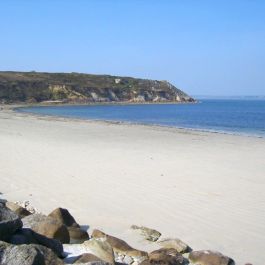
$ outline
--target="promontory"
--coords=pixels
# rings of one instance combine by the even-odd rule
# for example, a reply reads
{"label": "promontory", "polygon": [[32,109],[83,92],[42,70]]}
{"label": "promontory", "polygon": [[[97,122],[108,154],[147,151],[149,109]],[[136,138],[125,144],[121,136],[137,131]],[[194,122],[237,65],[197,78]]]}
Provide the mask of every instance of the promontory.
{"label": "promontory", "polygon": [[0,103],[19,103],[24,102],[29,103],[50,102],[73,103],[108,102],[137,102],[141,103],[150,102],[194,102],[195,100],[184,92],[167,81],[163,81],[106,75],[99,75],[76,73],[62,73],[26,72],[0,71]]}

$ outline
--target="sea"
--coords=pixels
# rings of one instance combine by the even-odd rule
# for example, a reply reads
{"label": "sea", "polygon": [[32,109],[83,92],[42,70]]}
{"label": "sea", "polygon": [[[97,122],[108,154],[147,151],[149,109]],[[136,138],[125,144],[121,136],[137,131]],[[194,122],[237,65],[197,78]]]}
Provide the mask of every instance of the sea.
{"label": "sea", "polygon": [[195,130],[252,136],[265,138],[265,99],[202,99],[194,104],[129,104],[89,105],[83,105],[43,106],[19,108],[18,111],[22,112],[46,115],[74,118],[93,120],[100,120],[132,123],[165,126],[190,129]]}

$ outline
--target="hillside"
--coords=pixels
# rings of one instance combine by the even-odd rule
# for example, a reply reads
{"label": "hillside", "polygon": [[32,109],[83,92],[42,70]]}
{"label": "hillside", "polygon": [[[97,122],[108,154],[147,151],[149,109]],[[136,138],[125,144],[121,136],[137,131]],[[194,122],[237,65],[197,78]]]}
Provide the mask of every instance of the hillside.
{"label": "hillside", "polygon": [[0,72],[0,103],[36,102],[55,101],[68,103],[72,102],[76,103],[101,102],[192,102],[195,100],[185,93],[166,81],[162,81],[105,75],[96,75],[76,73],[50,73],[28,72]]}

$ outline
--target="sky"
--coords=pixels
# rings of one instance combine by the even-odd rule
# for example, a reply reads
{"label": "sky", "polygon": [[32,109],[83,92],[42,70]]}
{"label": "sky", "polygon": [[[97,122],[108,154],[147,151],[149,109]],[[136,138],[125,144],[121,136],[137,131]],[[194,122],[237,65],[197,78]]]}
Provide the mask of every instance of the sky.
{"label": "sky", "polygon": [[65,72],[78,72],[98,74],[107,74],[161,80],[167,80],[191,95],[236,96],[243,95],[265,95],[265,0],[259,0],[156,0],[37,0],[0,0],[0,70],[26,71]]}

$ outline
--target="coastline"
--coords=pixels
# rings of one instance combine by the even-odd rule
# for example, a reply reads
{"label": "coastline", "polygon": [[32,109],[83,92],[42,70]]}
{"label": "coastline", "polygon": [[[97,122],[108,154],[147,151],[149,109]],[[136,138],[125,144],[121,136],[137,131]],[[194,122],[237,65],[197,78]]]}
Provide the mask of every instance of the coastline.
{"label": "coastline", "polygon": [[28,115],[32,115],[41,118],[46,117],[58,119],[79,120],[91,122],[98,122],[114,124],[120,124],[136,126],[146,126],[162,128],[166,128],[174,130],[196,132],[206,133],[223,134],[239,136],[248,137],[252,137],[256,138],[265,139],[265,136],[252,133],[235,132],[229,131],[224,131],[211,129],[195,128],[183,127],[158,124],[154,124],[141,122],[119,121],[115,120],[97,119],[65,116],[56,115],[42,114],[31,112],[25,112],[18,110],[21,109],[31,107],[48,107],[71,106],[92,106],[111,105],[109,106],[116,105],[135,105],[150,104],[154,105],[159,104],[198,104],[202,102],[198,101],[197,102],[183,103],[170,102],[162,103],[132,103],[120,102],[120,104],[110,103],[111,104],[106,103],[76,104],[68,104],[56,105],[52,104],[46,105],[37,104],[29,105],[15,105],[14,107],[10,107],[11,110],[21,114]]}
{"label": "coastline", "polygon": [[[96,227],[108,233],[121,238],[136,247],[142,244],[128,229],[132,224],[148,226],[162,232],[163,237],[175,236],[183,240],[195,249],[211,249],[220,251],[234,258],[236,262],[243,264],[249,262],[261,265],[264,258],[262,247],[265,242],[261,232],[265,227],[265,216],[261,209],[265,201],[263,192],[265,185],[263,156],[265,145],[264,140],[259,138],[208,132],[194,131],[161,126],[126,124],[122,123],[76,119],[17,113],[11,109],[0,111],[0,145],[0,161],[1,191],[4,197],[10,200],[28,200],[41,211],[50,212],[53,208],[60,206],[70,209],[81,224],[90,226],[89,231]],[[152,245],[146,245],[146,249],[151,249]]]}

